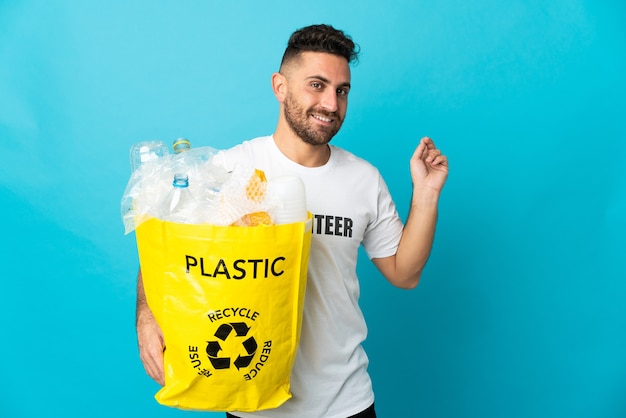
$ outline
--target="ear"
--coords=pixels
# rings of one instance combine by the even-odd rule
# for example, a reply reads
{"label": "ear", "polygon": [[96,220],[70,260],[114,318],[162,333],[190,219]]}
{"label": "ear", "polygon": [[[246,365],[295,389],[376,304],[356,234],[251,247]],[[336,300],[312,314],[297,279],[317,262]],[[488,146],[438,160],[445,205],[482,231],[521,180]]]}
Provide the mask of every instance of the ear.
{"label": "ear", "polygon": [[287,92],[287,80],[285,76],[277,72],[272,74],[271,83],[272,81],[272,88],[275,95],[278,101],[282,103],[285,99]]}

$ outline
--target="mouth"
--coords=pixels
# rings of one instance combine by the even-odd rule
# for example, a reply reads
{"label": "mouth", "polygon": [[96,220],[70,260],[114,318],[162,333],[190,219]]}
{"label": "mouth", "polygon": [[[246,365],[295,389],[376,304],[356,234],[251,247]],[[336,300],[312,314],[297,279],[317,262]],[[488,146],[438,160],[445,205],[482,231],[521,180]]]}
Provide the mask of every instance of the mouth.
{"label": "mouth", "polygon": [[311,114],[310,116],[315,119],[321,122],[325,123],[329,123],[333,122],[334,119],[324,116],[316,114]]}

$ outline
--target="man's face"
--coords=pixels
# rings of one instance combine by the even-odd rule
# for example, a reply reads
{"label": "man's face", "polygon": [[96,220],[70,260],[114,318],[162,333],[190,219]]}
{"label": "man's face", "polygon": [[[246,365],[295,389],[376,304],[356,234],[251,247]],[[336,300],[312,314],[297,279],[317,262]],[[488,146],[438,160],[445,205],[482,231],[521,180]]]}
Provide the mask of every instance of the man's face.
{"label": "man's face", "polygon": [[284,116],[291,129],[305,142],[312,145],[326,145],[340,129],[346,114],[348,97],[350,86],[350,69],[346,59],[333,54],[313,52],[305,52],[285,71],[288,82],[288,88],[283,104]]}

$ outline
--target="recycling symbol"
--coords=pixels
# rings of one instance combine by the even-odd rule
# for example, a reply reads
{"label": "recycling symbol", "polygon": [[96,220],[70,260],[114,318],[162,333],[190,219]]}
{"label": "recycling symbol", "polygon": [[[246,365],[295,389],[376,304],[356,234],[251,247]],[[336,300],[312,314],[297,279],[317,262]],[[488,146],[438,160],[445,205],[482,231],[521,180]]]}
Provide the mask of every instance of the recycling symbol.
{"label": "recycling symbol", "polygon": [[[233,323],[225,323],[219,326],[214,336],[225,343],[228,338],[232,336],[237,339],[242,339],[241,345],[244,350],[239,352],[233,364],[238,370],[245,367],[249,366],[257,350],[257,343],[252,335],[244,340],[251,328],[247,326],[245,322],[235,322]],[[219,341],[207,341],[206,352],[211,363],[215,369],[228,369],[231,365],[231,357],[224,356],[219,354],[223,349]],[[230,349],[233,346],[227,345]],[[233,330],[236,334],[233,336]]]}

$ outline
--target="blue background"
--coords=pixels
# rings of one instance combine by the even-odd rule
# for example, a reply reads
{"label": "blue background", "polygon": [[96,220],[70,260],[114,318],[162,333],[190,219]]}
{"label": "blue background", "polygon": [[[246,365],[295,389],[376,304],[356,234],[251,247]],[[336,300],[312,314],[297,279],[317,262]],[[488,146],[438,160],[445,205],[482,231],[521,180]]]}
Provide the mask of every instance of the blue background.
{"label": "blue background", "polygon": [[170,417],[199,415],[158,405],[152,397],[159,387],[147,377],[138,358],[134,327],[135,276],[138,263],[134,234],[124,235],[119,203],[129,175],[128,149],[140,140],[189,138],[194,145],[225,148],[252,137],[272,133],[278,108],[269,85],[291,31],[312,23],[330,23],[350,33],[363,50],[359,64],[354,67],[348,119],[334,142],[379,166],[403,215],[407,213],[410,196],[409,158],[420,137],[429,134],[450,158],[451,172],[442,197],[435,247],[419,288],[409,292],[390,287],[364,257],[360,266],[363,308],[370,325],[369,351],[380,417],[626,417],[626,263],[624,258],[626,223],[626,4],[622,1],[362,1],[111,1],[0,1],[0,191],[2,218],[0,317],[0,416]]}

